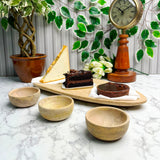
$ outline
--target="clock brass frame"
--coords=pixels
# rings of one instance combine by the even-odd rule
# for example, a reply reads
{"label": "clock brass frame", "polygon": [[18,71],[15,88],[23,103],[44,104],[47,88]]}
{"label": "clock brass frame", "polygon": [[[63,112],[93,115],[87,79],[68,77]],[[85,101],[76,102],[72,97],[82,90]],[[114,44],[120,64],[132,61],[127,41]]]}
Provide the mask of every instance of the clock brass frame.
{"label": "clock brass frame", "polygon": [[134,2],[136,6],[136,15],[134,19],[127,25],[123,26],[120,26],[115,22],[114,21],[112,18],[112,14],[111,11],[114,6],[114,4],[119,0],[114,0],[111,5],[110,7],[109,14],[109,18],[111,22],[116,28],[124,30],[131,28],[137,24],[141,18],[143,13],[143,6],[140,0],[131,0],[134,1]]}

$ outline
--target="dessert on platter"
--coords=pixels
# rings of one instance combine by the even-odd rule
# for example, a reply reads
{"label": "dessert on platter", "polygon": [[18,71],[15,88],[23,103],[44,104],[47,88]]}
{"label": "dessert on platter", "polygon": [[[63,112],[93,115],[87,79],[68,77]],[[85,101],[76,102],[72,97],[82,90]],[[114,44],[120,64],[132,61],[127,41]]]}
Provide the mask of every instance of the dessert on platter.
{"label": "dessert on platter", "polygon": [[77,70],[75,70],[71,69],[70,72],[68,72],[64,74],[65,78],[64,86],[67,88],[79,87],[84,86],[92,86],[93,84],[93,80],[91,71]]}
{"label": "dessert on platter", "polygon": [[129,93],[129,89],[130,89],[128,85],[117,83],[113,83],[109,82],[107,83],[98,85],[97,88],[97,94],[100,95],[100,94],[108,97],[120,97],[126,95],[130,94]]}
{"label": "dessert on platter", "polygon": [[62,49],[59,54],[58,54],[56,58],[49,67],[46,72],[46,73],[40,81],[42,83],[46,83],[60,80],[65,78],[65,76],[63,74],[69,71],[70,71],[69,55],[68,48],[68,47],[64,45]]}

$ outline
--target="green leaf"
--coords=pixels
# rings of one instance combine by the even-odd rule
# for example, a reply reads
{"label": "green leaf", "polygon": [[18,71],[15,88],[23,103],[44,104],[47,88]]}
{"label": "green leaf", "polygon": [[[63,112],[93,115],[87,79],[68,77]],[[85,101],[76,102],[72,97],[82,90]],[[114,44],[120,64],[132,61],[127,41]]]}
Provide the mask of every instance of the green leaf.
{"label": "green leaf", "polygon": [[9,23],[11,27],[15,29],[15,28],[14,24],[15,20],[13,16],[9,16],[8,20],[8,24]]}
{"label": "green leaf", "polygon": [[153,31],[152,33],[155,38],[160,38],[160,32],[158,31]]}
{"label": "green leaf", "polygon": [[75,1],[74,4],[74,8],[77,10],[83,10],[87,7],[85,6],[84,5],[81,1]]}
{"label": "green leaf", "polygon": [[61,29],[62,28],[63,20],[62,16],[57,16],[55,19],[56,27],[57,25],[58,29]]}
{"label": "green leaf", "polygon": [[110,31],[110,36],[109,34],[111,42],[113,42],[117,37],[117,31],[114,29]]}
{"label": "green leaf", "polygon": [[145,46],[148,47],[156,47],[155,43],[151,40],[145,40]]}
{"label": "green leaf", "polygon": [[90,0],[91,3],[95,3],[99,0]]}
{"label": "green leaf", "polygon": [[108,15],[109,15],[109,11],[110,7],[104,7],[106,8],[102,8],[101,11],[103,14]]}
{"label": "green leaf", "polygon": [[52,11],[48,13],[48,23],[49,23],[55,20],[56,14],[56,12],[54,11]]}
{"label": "green leaf", "polygon": [[141,49],[137,51],[136,56],[137,61],[140,62],[143,57],[144,53],[145,52]]}
{"label": "green leaf", "polygon": [[81,46],[80,46],[79,50],[83,50],[87,48],[89,43],[87,40],[85,40],[81,42]]}
{"label": "green leaf", "polygon": [[66,21],[66,28],[67,30],[71,28],[74,24],[74,19],[70,18],[69,17]]}
{"label": "green leaf", "polygon": [[75,41],[77,42],[74,42],[72,50],[76,50],[80,48],[81,44],[81,42],[79,41]]}
{"label": "green leaf", "polygon": [[104,34],[103,31],[98,31],[97,33],[96,31],[95,40],[97,40],[98,41],[102,39]]}
{"label": "green leaf", "polygon": [[6,18],[2,18],[1,20],[1,24],[4,30],[6,30],[8,26],[8,20]]}
{"label": "green leaf", "polygon": [[96,50],[100,47],[100,42],[98,40],[94,40],[91,47],[91,51],[95,51]]}
{"label": "green leaf", "polygon": [[84,23],[80,22],[81,23],[78,23],[77,27],[78,27],[80,31],[85,32],[87,32],[87,29]]}
{"label": "green leaf", "polygon": [[71,18],[70,12],[69,12],[68,8],[63,6],[64,7],[61,7],[60,11],[62,15],[66,18]]}
{"label": "green leaf", "polygon": [[131,35],[135,35],[136,34],[138,30],[138,26],[135,26],[130,29],[130,33]]}
{"label": "green leaf", "polygon": [[95,30],[95,26],[92,24],[86,26],[87,28],[87,32],[91,33],[92,32]]}
{"label": "green leaf", "polygon": [[94,15],[99,15],[100,13],[99,9],[95,7],[91,7],[89,10],[89,14]]}
{"label": "green leaf", "polygon": [[54,2],[51,0],[45,0],[48,4],[53,5],[54,5]]}
{"label": "green leaf", "polygon": [[84,38],[86,34],[84,34],[86,33],[79,30],[74,30],[75,33],[77,37],[82,38]]}
{"label": "green leaf", "polygon": [[158,12],[157,17],[160,22],[160,13],[159,14]]}
{"label": "green leaf", "polygon": [[85,17],[82,15],[78,15],[77,20],[79,22],[81,22],[85,24],[86,26],[88,24]]}
{"label": "green leaf", "polygon": [[145,29],[144,29],[141,34],[141,38],[144,40],[148,38],[149,34],[149,30]]}
{"label": "green leaf", "polygon": [[98,53],[94,53],[94,59],[97,61],[99,61],[99,57],[102,56]]}
{"label": "green leaf", "polygon": [[142,4],[144,5],[145,4],[145,0],[141,0]]}
{"label": "green leaf", "polygon": [[150,24],[152,29],[160,29],[158,22],[154,21],[152,21],[151,24]]}
{"label": "green leaf", "polygon": [[96,17],[90,16],[91,23],[94,25],[99,25],[100,23],[100,19]]}
{"label": "green leaf", "polygon": [[105,0],[98,0],[98,3],[103,6],[106,2]]}
{"label": "green leaf", "polygon": [[98,50],[100,51],[98,51],[100,55],[103,55],[104,53],[104,49],[102,48],[100,49]]}
{"label": "green leaf", "polygon": [[48,6],[48,5],[46,1],[44,0],[45,1],[41,1],[41,3],[46,9]]}
{"label": "green leaf", "polygon": [[18,6],[21,1],[22,0],[12,0],[10,6]]}
{"label": "green leaf", "polygon": [[110,49],[111,44],[111,40],[108,38],[107,38],[104,40],[104,44],[106,48]]}
{"label": "green leaf", "polygon": [[130,31],[131,30],[126,30],[126,34],[128,34],[129,38],[131,36]]}
{"label": "green leaf", "polygon": [[81,59],[83,63],[89,56],[89,52],[85,51],[83,51],[81,55]]}
{"label": "green leaf", "polygon": [[160,0],[157,5],[158,8],[160,8]]}
{"label": "green leaf", "polygon": [[153,58],[154,52],[153,54],[153,49],[151,47],[147,47],[147,53],[149,57]]}

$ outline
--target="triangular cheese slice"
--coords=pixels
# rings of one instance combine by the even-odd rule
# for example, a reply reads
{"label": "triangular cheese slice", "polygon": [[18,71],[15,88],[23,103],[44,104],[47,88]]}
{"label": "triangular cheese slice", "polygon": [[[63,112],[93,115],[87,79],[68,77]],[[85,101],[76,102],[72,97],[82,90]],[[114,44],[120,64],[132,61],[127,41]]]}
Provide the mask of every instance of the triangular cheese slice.
{"label": "triangular cheese slice", "polygon": [[65,78],[66,77],[62,74],[69,72],[67,71],[70,71],[70,67],[69,58],[68,48],[67,46],[63,46],[62,50],[60,52],[57,56],[56,58],[49,67],[46,72],[46,73],[40,81],[40,82],[44,83],[60,80]]}

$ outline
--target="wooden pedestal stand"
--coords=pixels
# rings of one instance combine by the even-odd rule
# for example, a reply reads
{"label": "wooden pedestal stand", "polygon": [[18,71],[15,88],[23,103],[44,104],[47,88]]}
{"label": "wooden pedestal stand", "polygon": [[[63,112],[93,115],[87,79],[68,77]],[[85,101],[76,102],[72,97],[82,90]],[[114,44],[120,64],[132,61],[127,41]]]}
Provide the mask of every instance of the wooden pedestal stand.
{"label": "wooden pedestal stand", "polygon": [[127,47],[128,39],[127,41],[128,35],[126,34],[122,34],[118,37],[120,37],[119,44],[120,44],[118,48],[117,54],[115,62],[115,67],[116,71],[113,73],[108,74],[107,79],[111,81],[125,83],[130,82],[134,82],[136,79],[136,73],[132,71],[128,71],[129,67],[130,68],[129,60],[128,45]]}

